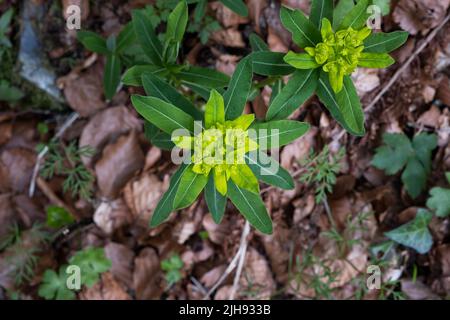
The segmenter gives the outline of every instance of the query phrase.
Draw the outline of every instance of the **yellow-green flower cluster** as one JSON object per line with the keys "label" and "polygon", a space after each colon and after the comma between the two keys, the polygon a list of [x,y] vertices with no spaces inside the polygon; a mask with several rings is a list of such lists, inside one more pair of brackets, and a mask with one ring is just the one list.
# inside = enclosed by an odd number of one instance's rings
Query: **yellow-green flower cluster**
{"label": "yellow-green flower cluster", "polygon": [[345,75],[349,75],[357,68],[359,60],[364,49],[363,41],[371,34],[371,30],[365,27],[360,30],[355,30],[350,27],[344,30],[341,30],[334,33],[330,21],[324,17],[322,24],[321,33],[323,42],[316,45],[316,47],[308,47],[304,49],[310,56],[314,57],[316,63],[321,66],[323,70],[329,74],[331,86],[336,93],[341,92],[343,85],[343,79]]}
{"label": "yellow-green flower cluster", "polygon": [[249,152],[254,151],[258,149],[258,144],[250,138],[248,129],[255,119],[254,115],[243,115],[236,119],[231,121],[225,121],[224,112],[224,105],[222,96],[214,90],[206,106],[205,115],[205,129],[194,137],[182,136],[172,138],[173,141],[179,148],[193,150],[192,161],[192,171],[197,174],[208,176],[213,173],[216,189],[224,196],[227,192],[227,182],[230,178],[234,183],[240,187],[259,194],[259,184],[256,177],[248,166],[245,161],[245,155]]}

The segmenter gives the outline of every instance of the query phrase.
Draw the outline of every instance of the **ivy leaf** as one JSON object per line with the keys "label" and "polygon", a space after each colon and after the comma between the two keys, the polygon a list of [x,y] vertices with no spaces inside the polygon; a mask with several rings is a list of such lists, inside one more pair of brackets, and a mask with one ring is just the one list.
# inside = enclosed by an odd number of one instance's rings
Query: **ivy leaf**
{"label": "ivy leaf", "polygon": [[115,54],[108,54],[104,74],[104,84],[105,96],[107,100],[111,100],[117,91],[120,82],[121,74],[121,63],[119,57]]}
{"label": "ivy leaf", "polygon": [[170,213],[174,211],[173,205],[176,193],[178,189],[181,179],[184,174],[184,172],[188,169],[188,165],[182,164],[171,178],[170,180],[170,184],[168,189],[159,202],[152,216],[150,224],[151,227],[155,227],[161,224],[165,220],[169,217]]}
{"label": "ivy leaf", "polygon": [[296,70],[287,63],[286,63],[284,59],[285,55],[284,53],[268,51],[259,51],[251,54],[252,63],[253,67],[253,72],[260,75],[269,76],[281,76],[288,75],[294,72]]}
{"label": "ivy leaf", "polygon": [[223,218],[225,211],[227,199],[226,197],[219,193],[215,186],[214,178],[214,174],[211,174],[205,189],[205,199],[209,210],[212,216],[215,223],[220,224]]}
{"label": "ivy leaf", "polygon": [[416,156],[420,161],[424,167],[427,173],[429,173],[431,169],[431,160],[432,152],[437,146],[438,141],[437,140],[437,136],[434,134],[420,133],[413,138],[412,145],[415,151]]}
{"label": "ivy leaf", "polygon": [[42,281],[39,287],[38,294],[41,297],[47,300],[53,300],[51,299],[62,300],[71,300],[75,299],[75,293],[71,290],[67,288],[67,278],[68,276],[65,271],[68,266],[61,266],[58,273],[52,270],[46,270],[43,276]]}
{"label": "ivy leaf", "polygon": [[367,8],[369,5],[369,0],[360,0],[347,14],[343,19],[342,22],[338,28],[340,30],[346,29],[351,27],[356,30],[361,29],[365,25],[367,20],[371,15],[367,12]]}
{"label": "ivy leaf", "polygon": [[389,54],[385,53],[369,53],[363,52],[360,57],[358,61],[358,66],[360,67],[371,68],[385,68],[390,66],[395,63],[395,61]]}
{"label": "ivy leaf", "polygon": [[389,53],[395,50],[404,44],[408,38],[409,33],[402,31],[394,31],[396,32],[386,33],[379,32],[377,33],[372,33],[369,37],[364,40],[364,52],[377,53]]}
{"label": "ivy leaf", "polygon": [[398,228],[393,230],[386,233],[385,234],[388,238],[394,241],[403,245],[414,249],[421,254],[425,254],[431,249],[433,242],[432,237],[428,229],[428,225],[432,218],[432,214],[426,210],[422,209],[419,209],[415,218],[415,219],[403,225]]}
{"label": "ivy leaf", "polygon": [[241,115],[244,109],[250,93],[251,89],[253,75],[252,66],[252,61],[250,55],[239,62],[234,73],[232,77],[229,85],[226,91],[223,96],[225,104],[225,113],[226,119],[231,120],[235,119]]}
{"label": "ivy leaf", "polygon": [[275,98],[269,107],[266,117],[266,120],[278,120],[287,118],[291,114],[302,104],[309,98],[311,97],[317,87],[319,74],[318,70],[297,70],[288,83]]}
{"label": "ivy leaf", "polygon": [[57,229],[72,223],[75,221],[75,218],[65,209],[61,207],[55,206],[49,206],[46,211],[47,214],[47,218],[46,223],[49,227]]}
{"label": "ivy leaf", "polygon": [[239,15],[243,17],[247,17],[248,15],[248,9],[246,5],[243,1],[244,0],[219,0],[222,4]]}
{"label": "ivy leaf", "polygon": [[385,133],[383,136],[383,141],[385,145],[377,148],[375,158],[371,161],[372,165],[379,169],[384,170],[386,174],[391,175],[395,174],[401,170],[406,164],[409,158],[413,155],[414,151],[410,142],[406,135],[402,134],[395,134]]}
{"label": "ivy leaf", "polygon": [[90,247],[78,252],[72,257],[69,259],[69,264],[78,266],[81,270],[81,283],[89,287],[91,287],[99,280],[100,274],[106,272],[111,269],[112,265],[110,260],[106,258],[103,248],[96,248]]}
{"label": "ivy leaf", "polygon": [[95,52],[104,55],[108,55],[109,51],[106,44],[106,40],[100,36],[93,32],[89,31],[78,31],[77,34],[77,39],[82,43],[85,48],[93,52]]}
{"label": "ivy leaf", "polygon": [[284,57],[284,61],[297,69],[314,69],[319,67],[320,65],[316,62],[315,58],[306,53],[300,53],[300,54],[289,51],[287,55]]}
{"label": "ivy leaf", "polygon": [[290,190],[294,189],[295,185],[294,181],[292,177],[287,170],[281,167],[281,165],[274,159],[263,152],[257,153],[252,153],[245,155],[245,159],[250,168],[258,179],[270,185],[278,187],[285,190]]}
{"label": "ivy leaf", "polygon": [[194,134],[194,119],[189,115],[180,109],[158,98],[133,95],[131,98],[133,106],[140,115],[166,133],[171,134],[176,130],[186,130]]}
{"label": "ivy leaf", "polygon": [[154,65],[162,65],[162,57],[163,49],[161,43],[156,35],[151,21],[143,12],[139,10],[135,10],[132,14],[132,20],[135,32],[137,39],[143,50],[146,55]]}
{"label": "ivy leaf", "polygon": [[184,172],[181,178],[180,183],[175,196],[173,206],[175,210],[182,209],[187,207],[191,205],[198,197],[205,187],[208,181],[208,177],[202,174],[198,174],[192,171],[193,164],[184,171]]}
{"label": "ivy leaf", "polygon": [[300,10],[293,10],[286,7],[282,6],[280,11],[280,15],[281,21],[283,25],[286,29],[292,33],[293,40],[295,44],[302,48],[311,47],[315,47],[317,43],[321,42],[322,38],[320,33],[318,29],[314,25]]}
{"label": "ivy leaf", "polygon": [[435,187],[430,190],[430,198],[428,199],[426,204],[429,209],[434,210],[437,216],[441,217],[445,217],[450,215],[450,189],[441,188],[439,187]]}
{"label": "ivy leaf", "polygon": [[302,136],[309,130],[310,126],[308,123],[290,120],[278,120],[267,122],[255,123],[250,128],[256,131],[256,141],[258,144],[260,150],[268,150],[274,148],[279,148],[290,143],[295,140]]}
{"label": "ivy leaf", "polygon": [[426,187],[426,183],[427,173],[423,165],[416,157],[411,157],[408,161],[405,169],[401,177],[403,183],[409,195],[413,198],[417,198],[420,194]]}
{"label": "ivy leaf", "polygon": [[232,181],[228,181],[228,191],[227,195],[231,201],[245,218],[249,221],[250,224],[263,233],[267,234],[271,234],[273,232],[272,223],[271,219],[263,202],[259,195],[238,187]]}
{"label": "ivy leaf", "polygon": [[313,0],[311,6],[311,13],[309,18],[312,23],[320,30],[321,28],[322,19],[327,18],[331,23],[333,20],[333,0]]}

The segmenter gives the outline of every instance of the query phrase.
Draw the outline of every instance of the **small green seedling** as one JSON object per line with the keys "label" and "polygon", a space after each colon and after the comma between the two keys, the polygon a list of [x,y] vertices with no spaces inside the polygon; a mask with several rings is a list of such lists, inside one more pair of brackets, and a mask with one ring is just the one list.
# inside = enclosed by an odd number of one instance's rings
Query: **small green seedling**
{"label": "small green seedling", "polygon": [[75,218],[64,208],[56,206],[49,206],[46,211],[47,215],[47,219],[46,223],[49,227],[57,229],[61,228],[74,222]]}
{"label": "small green seedling", "polygon": [[[435,187],[430,190],[430,196],[426,204],[429,209],[434,211],[438,217],[444,218],[450,215],[450,189],[448,188]],[[450,172],[446,172],[446,179],[450,185]]]}
{"label": "small green seedling", "polygon": [[427,175],[431,172],[431,160],[432,152],[437,146],[437,136],[434,134],[421,133],[415,136],[411,142],[405,134],[393,134],[385,133],[383,136],[384,145],[380,147],[376,150],[376,154],[372,161],[372,165],[379,169],[384,170],[386,174],[393,175],[405,168],[401,177],[402,181],[405,186],[406,190],[411,197],[417,198],[426,186]]}
{"label": "small green seedling", "polygon": [[[207,204],[216,224],[222,220],[228,198],[251,224],[261,232],[270,234],[272,230],[272,223],[264,204],[259,195],[260,190],[258,180],[285,189],[294,189],[294,182],[289,173],[280,166],[276,160],[267,155],[265,151],[283,146],[305,134],[309,128],[309,124],[288,120],[280,120],[256,123],[254,114],[242,115],[252,86],[252,67],[251,60],[248,56],[239,63],[227,89],[223,95],[213,89],[206,104],[203,122],[195,121],[194,117],[182,109],[188,109],[188,101],[175,95],[162,98],[132,95],[132,103],[139,114],[168,135],[179,150],[195,153],[192,157],[187,157],[172,178],[168,190],[159,203],[152,217],[151,226],[157,226],[169,217],[171,212],[190,206],[204,189]],[[158,79],[149,73],[141,77],[145,89]]]}
{"label": "small green seedling", "polygon": [[400,47],[406,40],[408,36],[407,32],[375,33],[365,25],[370,16],[368,8],[373,2],[369,0],[361,0],[355,5],[353,0],[341,0],[334,9],[333,1],[313,0],[309,19],[299,10],[292,10],[286,7],[281,7],[281,21],[285,28],[291,32],[294,43],[305,51],[300,53],[290,52],[286,55],[275,52],[270,52],[263,48],[252,55],[255,73],[267,76],[273,76],[294,73],[288,83],[270,104],[266,119],[271,120],[286,118],[303,103],[315,93],[334,117],[346,130],[355,135],[361,136],[365,134],[363,109],[352,80],[350,76],[357,67],[384,68],[390,65],[395,61],[387,54]]}
{"label": "small green seedling", "polygon": [[92,247],[79,251],[69,259],[69,264],[61,266],[58,272],[50,269],[46,270],[43,276],[38,292],[39,296],[47,300],[73,300],[76,296],[74,289],[69,289],[68,284],[68,278],[70,275],[67,271],[69,266],[76,266],[80,268],[80,284],[89,287],[91,287],[99,281],[101,274],[110,270],[112,265],[111,261],[105,257],[104,248],[95,248]]}
{"label": "small green seedling", "polygon": [[181,270],[182,270],[184,264],[179,255],[175,254],[173,254],[170,258],[166,259],[161,262],[161,268],[164,272],[165,274],[165,278],[168,284],[168,288],[180,281],[182,278]]}

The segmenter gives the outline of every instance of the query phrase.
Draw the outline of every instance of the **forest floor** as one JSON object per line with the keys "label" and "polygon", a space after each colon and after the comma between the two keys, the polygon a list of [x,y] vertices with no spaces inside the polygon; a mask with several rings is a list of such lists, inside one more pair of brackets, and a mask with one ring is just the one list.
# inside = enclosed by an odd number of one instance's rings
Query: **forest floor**
{"label": "forest floor", "polygon": [[[450,217],[433,217],[428,227],[433,239],[432,248],[423,255],[406,246],[389,244],[384,233],[413,220],[419,208],[425,208],[432,187],[450,188],[444,174],[450,171],[450,26],[448,22],[449,0],[392,0],[390,13],[383,18],[383,31],[405,30],[411,33],[407,43],[393,54],[397,62],[384,71],[359,69],[353,76],[365,109],[367,134],[363,137],[354,137],[344,132],[315,96],[309,100],[291,117],[310,123],[312,128],[305,136],[281,150],[280,163],[296,177],[296,189],[288,192],[262,185],[264,200],[274,223],[273,235],[264,235],[252,229],[246,231],[244,219],[230,203],[221,225],[214,224],[203,197],[190,207],[172,215],[167,222],[154,229],[149,228],[149,220],[175,169],[169,153],[152,146],[145,138],[142,121],[131,105],[130,95],[138,90],[123,86],[110,102],[104,99],[102,85],[104,58],[85,50],[77,40],[75,31],[66,30],[63,12],[72,0],[55,1],[46,6],[44,17],[39,23],[43,53],[56,76],[55,85],[61,93],[62,101],[37,92],[19,76],[18,54],[23,20],[21,0],[2,0],[0,4],[0,14],[14,6],[15,14],[9,36],[13,46],[1,60],[0,78],[24,92],[25,96],[15,103],[0,102],[0,299],[40,299],[38,292],[45,270],[59,270],[75,252],[87,247],[102,248],[113,266],[96,284],[77,293],[79,299],[316,299],[445,299],[450,297]],[[208,5],[208,15],[220,24],[203,45],[197,33],[188,33],[181,53],[191,64],[211,67],[230,75],[241,58],[250,53],[249,35],[255,31],[268,43],[271,50],[285,52],[293,48],[290,35],[281,25],[279,15],[280,3],[309,12],[309,0],[247,0],[249,18],[240,17],[216,1]],[[432,170],[426,175],[426,189],[414,200],[405,190],[400,173],[388,175],[373,166],[371,162],[386,133],[402,133],[411,138],[420,132],[435,133],[439,142],[432,154]],[[85,6],[82,22],[83,29],[94,31],[105,37],[118,32],[131,18],[131,10],[156,2],[151,0],[113,1],[75,1]],[[336,182],[323,198],[317,195],[323,185],[303,180],[306,174],[315,175],[327,166],[336,170]],[[53,229],[46,226],[47,214],[57,206],[74,218],[68,227]],[[264,116],[270,96],[270,87],[246,107],[260,117]],[[380,266],[382,282],[380,289],[370,290],[366,284],[370,265]],[[59,163],[68,168],[64,175],[34,174],[37,164],[48,171]],[[67,175],[85,176],[87,183],[67,185]],[[377,255],[377,245],[386,243],[392,246]],[[49,150],[41,160],[38,155],[50,141]],[[95,147],[95,153],[86,158],[86,146]],[[243,260],[241,271],[236,262]],[[80,192],[73,196],[73,187]],[[36,189],[31,197],[30,187]]]}

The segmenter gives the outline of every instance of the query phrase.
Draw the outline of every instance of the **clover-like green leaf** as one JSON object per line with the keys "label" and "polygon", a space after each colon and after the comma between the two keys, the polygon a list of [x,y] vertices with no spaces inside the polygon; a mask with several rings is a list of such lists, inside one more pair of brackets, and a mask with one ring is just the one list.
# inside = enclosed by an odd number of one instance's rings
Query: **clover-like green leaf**
{"label": "clover-like green leaf", "polygon": [[64,208],[56,206],[49,206],[46,210],[47,216],[46,225],[52,228],[60,228],[69,224],[73,223],[76,219]]}
{"label": "clover-like green leaf", "polygon": [[90,247],[78,252],[69,259],[69,264],[78,266],[81,270],[81,283],[89,287],[91,287],[98,281],[101,274],[109,270],[113,266],[110,260],[106,258],[103,248],[98,248]]}
{"label": "clover-like green leaf", "polygon": [[52,270],[46,270],[43,276],[42,281],[39,287],[38,294],[41,298],[42,297],[47,300],[54,300],[52,299],[61,300],[73,300],[76,296],[74,291],[68,289],[67,284],[67,277],[66,270],[67,266],[61,266],[58,273]]}
{"label": "clover-like green leaf", "polygon": [[429,209],[434,210],[437,216],[441,217],[445,217],[450,215],[450,189],[441,188],[439,187],[435,187],[430,190],[430,198],[428,199],[426,204]]}
{"label": "clover-like green leaf", "polygon": [[422,209],[419,209],[415,218],[415,219],[400,227],[384,234],[389,238],[394,241],[403,245],[414,249],[421,254],[425,254],[431,249],[433,242],[432,237],[428,229],[428,225],[432,218],[432,214],[426,210]]}
{"label": "clover-like green leaf", "polygon": [[383,136],[383,141],[385,145],[381,146],[376,150],[376,154],[372,161],[372,165],[379,169],[384,170],[387,174],[391,175],[395,174],[401,170],[406,164],[409,158],[413,155],[414,151],[412,147],[411,143],[407,137],[403,134],[393,134],[385,133]]}

